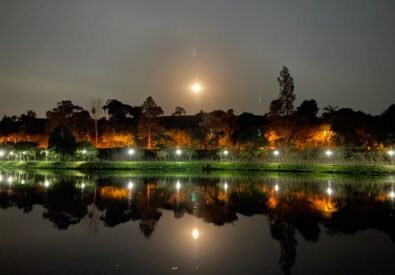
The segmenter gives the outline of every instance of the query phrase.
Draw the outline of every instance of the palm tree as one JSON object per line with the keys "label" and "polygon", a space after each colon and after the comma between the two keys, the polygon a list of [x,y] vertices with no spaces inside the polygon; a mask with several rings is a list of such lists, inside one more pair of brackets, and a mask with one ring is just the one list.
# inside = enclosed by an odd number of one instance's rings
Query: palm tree
{"label": "palm tree", "polygon": [[322,109],[326,112],[324,113],[332,114],[336,112],[339,108],[339,106],[335,106],[329,105],[327,106]]}

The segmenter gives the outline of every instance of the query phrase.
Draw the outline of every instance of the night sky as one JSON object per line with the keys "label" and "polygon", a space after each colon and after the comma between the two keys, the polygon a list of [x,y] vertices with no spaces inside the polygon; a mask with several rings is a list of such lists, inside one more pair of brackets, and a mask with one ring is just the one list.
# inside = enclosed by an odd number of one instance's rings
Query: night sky
{"label": "night sky", "polygon": [[[88,109],[92,98],[115,98],[131,105],[140,105],[150,94],[169,115],[177,105],[183,106],[190,115],[202,110],[226,109],[233,108],[237,114],[246,111],[262,114],[268,112],[269,104],[279,93],[276,79],[283,65],[288,66],[295,80],[296,106],[304,99],[316,99],[320,108],[329,104],[352,108],[374,114],[379,114],[395,101],[395,1],[288,1],[206,0],[108,1],[0,0],[0,115],[18,115],[30,108],[42,116],[60,100],[69,99]],[[187,88],[197,79],[206,87],[200,95],[195,95]]]}

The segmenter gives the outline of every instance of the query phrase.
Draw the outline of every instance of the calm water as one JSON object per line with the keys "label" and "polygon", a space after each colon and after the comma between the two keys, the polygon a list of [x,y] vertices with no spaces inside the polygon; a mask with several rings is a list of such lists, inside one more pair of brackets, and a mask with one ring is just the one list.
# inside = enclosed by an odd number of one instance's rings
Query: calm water
{"label": "calm water", "polygon": [[288,175],[275,176],[201,177],[182,177],[110,175],[56,175],[52,173],[26,173],[18,171],[2,171],[0,177],[0,274],[232,274],[395,274],[395,205],[394,196],[395,178],[312,178],[305,176],[292,177]]}

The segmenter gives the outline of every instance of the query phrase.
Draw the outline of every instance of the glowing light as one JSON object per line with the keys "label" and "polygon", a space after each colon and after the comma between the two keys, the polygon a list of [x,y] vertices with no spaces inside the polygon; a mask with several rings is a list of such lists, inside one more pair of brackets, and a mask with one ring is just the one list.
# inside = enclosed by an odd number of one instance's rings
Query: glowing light
{"label": "glowing light", "polygon": [[5,153],[2,149],[0,152],[0,157],[4,157]]}
{"label": "glowing light", "polygon": [[279,190],[280,189],[278,184],[275,184],[274,189],[277,193]]}
{"label": "glowing light", "polygon": [[48,180],[45,180],[44,183],[44,185],[46,188],[49,187],[50,184]]}
{"label": "glowing light", "polygon": [[278,155],[279,157],[280,152],[278,150],[274,150],[273,153],[273,155],[277,157]]}
{"label": "glowing light", "polygon": [[329,157],[333,155],[333,152],[329,150],[327,150],[326,152],[325,150],[325,154],[328,158]]}
{"label": "glowing light", "polygon": [[200,92],[202,89],[202,87],[200,83],[197,82],[195,83],[191,86],[191,90],[196,94],[200,93]]}
{"label": "glowing light", "polygon": [[10,176],[10,178],[9,176],[7,180],[8,182],[10,185],[13,181],[13,178]]}
{"label": "glowing light", "polygon": [[199,238],[200,234],[198,229],[196,228],[195,227],[192,231],[192,236],[194,240],[195,238],[195,240]]}
{"label": "glowing light", "polygon": [[394,199],[395,197],[395,193],[392,189],[391,192],[387,195],[392,199]]}
{"label": "glowing light", "polygon": [[176,155],[180,156],[182,154],[182,150],[181,149],[177,149],[175,153],[176,153]]}
{"label": "glowing light", "polygon": [[85,183],[81,183],[81,189],[84,189],[85,187]]}
{"label": "glowing light", "polygon": [[3,180],[3,177],[0,173],[0,182],[4,181]]}
{"label": "glowing light", "polygon": [[395,151],[391,150],[390,150],[386,153],[391,157],[395,155]]}
{"label": "glowing light", "polygon": [[133,189],[134,185],[133,182],[130,181],[128,184],[127,188],[130,190]]}
{"label": "glowing light", "polygon": [[178,180],[176,183],[176,187],[177,191],[181,188],[181,184]]}
{"label": "glowing light", "polygon": [[128,153],[130,156],[133,155],[134,155],[135,151],[134,149],[130,149],[129,148]]}
{"label": "glowing light", "polygon": [[225,194],[227,191],[229,186],[228,185],[226,181],[224,184],[224,186]]}
{"label": "glowing light", "polygon": [[25,155],[28,153],[25,151],[23,151],[22,154]]}
{"label": "glowing light", "polygon": [[15,154],[13,153],[15,152],[11,151],[10,150],[9,155],[13,156]]}
{"label": "glowing light", "polygon": [[332,188],[330,187],[328,187],[326,191],[329,196],[331,196],[333,192]]}
{"label": "glowing light", "polygon": [[84,155],[88,152],[86,151],[88,150],[84,149],[80,152]]}
{"label": "glowing light", "polygon": [[223,152],[226,157],[229,153],[229,152],[230,151],[226,150]]}
{"label": "glowing light", "polygon": [[22,186],[24,183],[25,185],[25,180],[23,178],[21,181]]}

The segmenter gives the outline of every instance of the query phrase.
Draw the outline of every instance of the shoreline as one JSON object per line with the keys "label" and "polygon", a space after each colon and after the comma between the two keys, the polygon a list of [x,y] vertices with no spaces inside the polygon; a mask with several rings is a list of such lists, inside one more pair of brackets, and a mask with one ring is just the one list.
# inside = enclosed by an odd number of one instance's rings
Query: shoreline
{"label": "shoreline", "polygon": [[98,170],[115,171],[119,170],[140,171],[147,171],[166,172],[170,171],[179,172],[197,172],[206,173],[218,171],[239,172],[258,172],[305,173],[336,174],[363,175],[395,175],[395,165],[384,165],[332,164],[308,164],[286,163],[271,163],[249,162],[237,162],[205,161],[172,162],[168,161],[143,161],[139,162],[121,161],[40,161],[31,161],[27,162],[9,161],[0,161],[0,169],[48,170],[69,170],[92,171]]}

